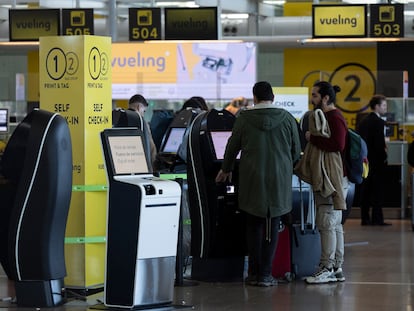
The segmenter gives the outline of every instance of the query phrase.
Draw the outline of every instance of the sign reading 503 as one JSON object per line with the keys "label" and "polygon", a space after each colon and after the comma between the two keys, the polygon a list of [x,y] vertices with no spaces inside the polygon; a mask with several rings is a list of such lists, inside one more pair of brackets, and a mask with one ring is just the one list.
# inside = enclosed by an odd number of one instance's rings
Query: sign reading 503
{"label": "sign reading 503", "polygon": [[146,9],[129,8],[129,40],[132,41],[157,40],[161,40],[161,12],[160,8],[144,8]]}
{"label": "sign reading 503", "polygon": [[377,5],[370,5],[370,26],[371,31],[370,36],[373,37],[404,37],[404,4],[379,4]]}

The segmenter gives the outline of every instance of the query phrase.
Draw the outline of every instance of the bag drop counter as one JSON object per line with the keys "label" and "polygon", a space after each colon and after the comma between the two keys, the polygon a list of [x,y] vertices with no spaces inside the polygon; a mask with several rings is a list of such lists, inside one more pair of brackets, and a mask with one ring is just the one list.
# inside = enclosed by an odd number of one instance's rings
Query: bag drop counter
{"label": "bag drop counter", "polygon": [[104,304],[109,307],[130,308],[168,304],[172,302],[174,285],[181,193],[180,185],[176,182],[155,177],[148,170],[148,158],[143,147],[141,131],[135,129],[107,129],[101,135],[109,183],[108,196],[106,266],[104,293]]}

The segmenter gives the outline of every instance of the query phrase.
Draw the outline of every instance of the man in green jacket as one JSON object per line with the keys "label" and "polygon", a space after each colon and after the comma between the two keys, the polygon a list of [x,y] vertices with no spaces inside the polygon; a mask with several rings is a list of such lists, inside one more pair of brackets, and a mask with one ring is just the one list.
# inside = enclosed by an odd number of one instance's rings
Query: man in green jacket
{"label": "man in green jacket", "polygon": [[277,108],[273,103],[274,97],[271,85],[267,81],[256,82],[253,88],[254,108],[240,112],[240,116],[236,119],[231,136],[227,144],[223,164],[216,178],[216,182],[224,182],[231,177],[231,173],[235,164],[237,155],[241,149],[241,155],[239,167],[239,191],[238,200],[240,209],[246,213],[246,227],[247,245],[249,253],[249,275],[246,282],[252,285],[265,286],[272,286],[278,284],[271,274],[272,268],[272,263],[277,245],[279,224],[281,216],[290,212],[292,207],[292,184],[293,164],[299,159],[301,150],[297,123],[293,116],[285,110]]}

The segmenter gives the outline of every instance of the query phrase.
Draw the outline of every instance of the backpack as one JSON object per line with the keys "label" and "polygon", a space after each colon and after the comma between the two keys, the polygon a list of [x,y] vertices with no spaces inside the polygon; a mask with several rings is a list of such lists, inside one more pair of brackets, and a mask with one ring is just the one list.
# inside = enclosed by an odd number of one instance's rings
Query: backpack
{"label": "backpack", "polygon": [[357,184],[361,184],[364,178],[368,177],[368,157],[367,159],[368,152],[366,143],[363,138],[352,129],[348,129],[347,141],[345,153],[345,159],[344,163],[346,168],[348,180],[353,183]]}

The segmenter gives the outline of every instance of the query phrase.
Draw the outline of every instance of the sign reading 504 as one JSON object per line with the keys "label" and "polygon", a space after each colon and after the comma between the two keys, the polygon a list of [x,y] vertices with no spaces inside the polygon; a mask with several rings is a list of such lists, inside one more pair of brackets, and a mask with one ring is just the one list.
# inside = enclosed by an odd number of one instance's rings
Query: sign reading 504
{"label": "sign reading 504", "polygon": [[161,40],[161,12],[160,8],[149,8],[145,9],[133,8],[129,8],[129,40],[132,41],[157,40]]}

